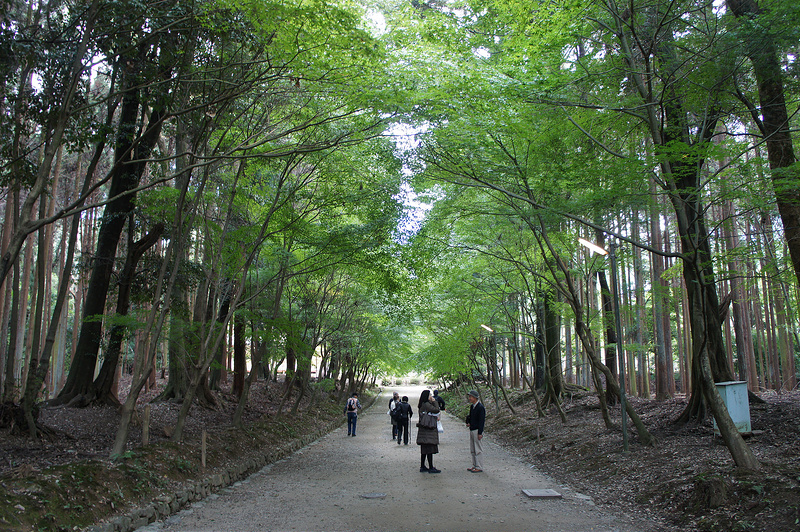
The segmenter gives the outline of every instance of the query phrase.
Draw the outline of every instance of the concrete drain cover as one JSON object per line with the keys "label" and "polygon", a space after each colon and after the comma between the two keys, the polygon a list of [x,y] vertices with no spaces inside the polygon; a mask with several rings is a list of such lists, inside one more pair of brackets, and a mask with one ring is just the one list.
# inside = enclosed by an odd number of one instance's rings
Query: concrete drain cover
{"label": "concrete drain cover", "polygon": [[366,494],[362,494],[361,497],[367,499],[385,499],[387,495],[386,493],[368,493]]}
{"label": "concrete drain cover", "polygon": [[542,499],[543,498],[551,499],[554,498],[558,499],[562,498],[562,495],[556,491],[552,489],[523,489],[522,492],[530,498]]}

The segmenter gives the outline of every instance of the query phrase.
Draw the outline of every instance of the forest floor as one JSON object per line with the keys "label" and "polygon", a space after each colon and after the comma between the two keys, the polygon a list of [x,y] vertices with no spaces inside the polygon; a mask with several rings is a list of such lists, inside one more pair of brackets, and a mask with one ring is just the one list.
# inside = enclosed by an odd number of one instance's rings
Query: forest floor
{"label": "forest floor", "polygon": [[[563,484],[592,497],[596,505],[668,523],[672,531],[796,531],[800,526],[800,392],[760,395],[766,402],[750,405],[753,434],[746,439],[764,468],[757,475],[739,472],[708,421],[698,425],[676,425],[674,421],[686,405],[683,397],[660,403],[630,398],[635,408],[659,443],[654,449],[638,445],[635,431],[630,428],[630,453],[623,453],[620,431],[605,429],[595,395],[578,393],[565,402],[566,424],[554,411],[538,418],[531,394],[517,393],[509,397],[516,415],[503,403],[498,414],[493,404],[487,404],[487,433],[497,442]],[[296,438],[330,429],[342,420],[341,407],[320,394],[313,403],[303,402],[298,416],[277,415],[282,385],[261,383],[254,388],[245,420],[247,430],[232,430],[229,426],[236,400],[228,394],[218,394],[219,404],[215,409],[192,407],[183,443],[169,443],[167,435],[176,418],[180,404],[165,402],[151,404],[151,444],[143,448],[134,448],[141,438],[141,425],[131,428],[132,450],[115,463],[108,460],[119,416],[111,407],[69,408],[43,408],[39,420],[54,432],[48,438],[35,442],[4,429],[0,433],[0,531],[75,531],[175,490],[181,485],[204,478]],[[459,396],[449,397],[448,412],[460,416],[467,403]],[[200,443],[202,430],[206,429],[208,450],[206,468],[200,467]],[[158,395],[158,387],[142,397],[144,402]]]}
{"label": "forest floor", "polygon": [[711,419],[700,424],[682,425],[674,423],[687,404],[683,397],[663,402],[629,398],[645,425],[658,442],[654,448],[639,445],[635,428],[629,427],[630,451],[623,454],[618,408],[610,410],[617,430],[608,430],[603,423],[597,396],[587,393],[576,394],[563,405],[568,422],[563,423],[553,407],[544,418],[538,417],[531,394],[515,393],[508,399],[516,413],[510,416],[508,406],[502,403],[500,415],[487,406],[490,428],[507,448],[512,447],[528,462],[577,490],[590,495],[598,505],[612,505],[629,514],[657,514],[681,531],[755,531],[784,532],[800,530],[800,392],[766,393],[758,395],[766,402],[749,405],[753,433],[745,439],[764,469],[752,475],[738,471],[720,437],[715,435]]}

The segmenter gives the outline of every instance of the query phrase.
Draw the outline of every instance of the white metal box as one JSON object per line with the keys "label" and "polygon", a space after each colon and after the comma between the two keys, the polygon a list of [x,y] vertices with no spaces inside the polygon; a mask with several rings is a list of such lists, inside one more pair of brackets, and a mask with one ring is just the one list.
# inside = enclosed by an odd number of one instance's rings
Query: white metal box
{"label": "white metal box", "polygon": [[[735,425],[740,433],[749,433],[752,431],[749,407],[748,390],[746,381],[729,381],[716,383],[716,387],[722,398]],[[716,420],[714,420],[714,428],[715,434],[720,435]]]}

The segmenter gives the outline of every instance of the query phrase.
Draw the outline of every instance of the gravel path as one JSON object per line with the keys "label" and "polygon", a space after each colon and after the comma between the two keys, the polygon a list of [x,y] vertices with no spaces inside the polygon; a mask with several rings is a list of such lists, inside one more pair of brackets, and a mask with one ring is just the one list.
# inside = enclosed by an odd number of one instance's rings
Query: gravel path
{"label": "gravel path", "polygon": [[[368,532],[438,531],[527,532],[640,532],[657,530],[653,525],[609,513],[594,506],[589,498],[561,486],[493,443],[489,432],[484,439],[485,473],[470,473],[468,431],[461,420],[445,415],[443,421],[445,432],[440,435],[440,453],[434,457],[434,464],[442,474],[419,473],[419,449],[412,439],[407,447],[392,440],[387,408],[390,395],[386,392],[371,407],[359,415],[357,437],[347,437],[345,425],[281,461],[270,465],[245,480],[186,509],[166,520],[141,528],[137,532],[282,532],[287,531]],[[522,489],[551,488],[563,495],[563,499],[543,500],[528,499]],[[418,398],[422,388],[398,389],[401,395],[408,395],[416,417]]]}

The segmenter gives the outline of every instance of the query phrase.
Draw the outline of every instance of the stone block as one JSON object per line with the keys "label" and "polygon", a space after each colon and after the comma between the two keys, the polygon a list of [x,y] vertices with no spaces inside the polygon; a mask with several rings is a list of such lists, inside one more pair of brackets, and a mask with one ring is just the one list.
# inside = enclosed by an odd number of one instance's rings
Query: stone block
{"label": "stone block", "polygon": [[544,489],[541,488],[537,489],[523,489],[522,492],[530,498],[541,499],[561,499],[562,495],[556,491],[552,489]]}
{"label": "stone block", "polygon": [[163,517],[167,517],[172,513],[171,508],[167,501],[160,501],[156,503],[156,509],[159,516]]}
{"label": "stone block", "polygon": [[120,532],[128,532],[131,528],[131,518],[127,516],[120,516],[111,522],[113,526],[115,531]]}

